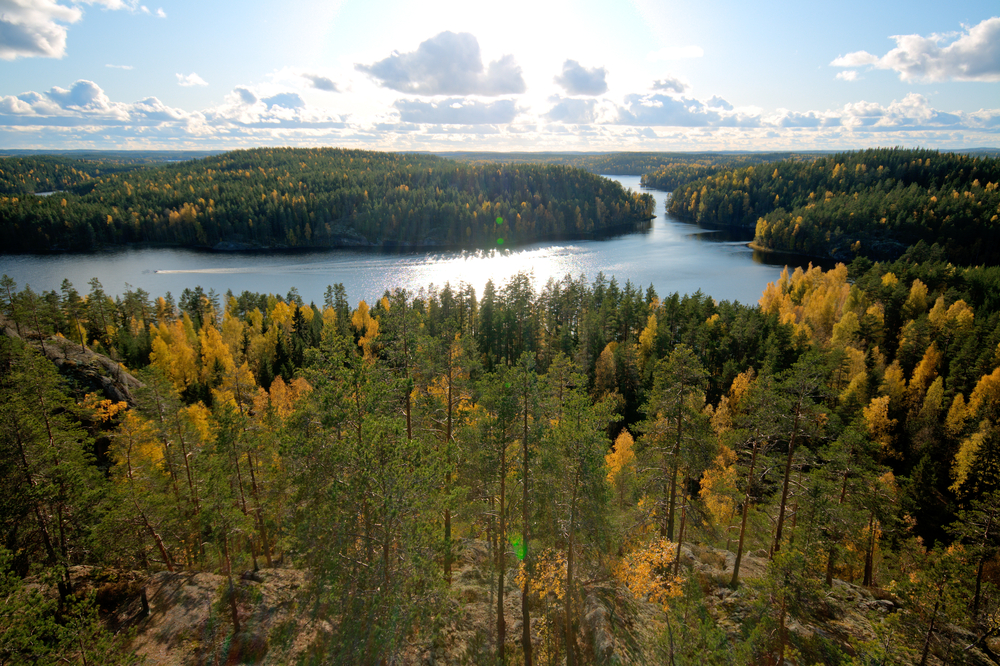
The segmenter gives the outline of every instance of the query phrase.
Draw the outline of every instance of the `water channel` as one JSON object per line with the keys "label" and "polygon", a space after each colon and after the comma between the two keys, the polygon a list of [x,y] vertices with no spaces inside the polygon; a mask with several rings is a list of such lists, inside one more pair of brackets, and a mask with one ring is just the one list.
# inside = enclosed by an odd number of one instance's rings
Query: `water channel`
{"label": "water channel", "polygon": [[[95,254],[0,255],[0,271],[14,279],[20,289],[29,284],[34,291],[58,290],[65,277],[83,294],[89,291],[88,281],[97,276],[107,293],[117,295],[129,288],[142,288],[155,298],[170,292],[176,297],[186,288],[200,287],[222,294],[228,290],[286,294],[294,286],[305,301],[321,304],[327,285],[343,282],[352,303],[360,299],[372,302],[388,288],[404,287],[412,292],[431,285],[470,283],[479,295],[490,278],[498,288],[517,272],[530,272],[537,290],[549,280],[584,274],[591,282],[600,271],[623,286],[628,280],[643,290],[652,283],[658,294],[702,292],[717,299],[755,303],[768,282],[777,280],[785,260],[804,265],[808,259],[767,256],[746,246],[752,236],[733,237],[730,233],[707,229],[670,218],[665,213],[666,192],[649,190],[656,199],[656,217],[649,231],[599,240],[539,243],[510,249],[471,252],[455,251],[404,254],[353,250],[334,250],[286,253],[224,253],[179,249],[127,249]],[[608,176],[638,191],[639,176]]]}

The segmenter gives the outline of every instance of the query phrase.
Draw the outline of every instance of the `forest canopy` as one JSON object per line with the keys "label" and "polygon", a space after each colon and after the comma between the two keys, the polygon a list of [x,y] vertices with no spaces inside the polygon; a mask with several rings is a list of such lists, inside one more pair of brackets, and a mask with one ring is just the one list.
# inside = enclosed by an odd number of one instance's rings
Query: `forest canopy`
{"label": "forest canopy", "polygon": [[[625,190],[620,184],[575,168],[552,165],[463,164],[434,156],[335,149],[304,149],[258,148],[175,163],[147,165],[84,163],[60,157],[0,158],[0,225],[0,244],[9,252],[84,250],[127,244],[175,245],[224,249],[307,248],[349,246],[405,247],[438,246],[492,247],[552,238],[581,238],[645,228],[653,215],[653,197]],[[59,191],[46,197],[23,192]]]}
{"label": "forest canopy", "polygon": [[[302,594],[303,608],[321,609],[329,623],[309,647],[319,661],[404,660],[414,645],[434,645],[452,660],[490,661],[533,654],[540,663],[601,662],[592,637],[596,608],[621,619],[609,628],[615,647],[638,662],[665,662],[673,655],[707,664],[772,663],[793,654],[814,662],[849,664],[856,653],[890,663],[953,661],[988,650],[1000,627],[998,508],[1000,504],[1000,268],[964,268],[911,252],[896,262],[787,271],[751,306],[695,295],[664,295],[606,278],[553,280],[536,291],[525,274],[477,294],[468,285],[387,293],[377,303],[352,306],[342,285],[331,285],[322,304],[305,304],[298,295],[185,293],[154,298],[138,289],[112,299],[94,279],[85,295],[65,281],[60,292],[35,293],[4,278],[0,304],[9,336],[0,338],[0,472],[9,495],[0,515],[8,584],[45,570],[68,601],[73,595],[72,567],[79,564],[151,571],[218,571],[229,588],[203,648],[222,658],[251,618],[233,571],[296,566],[316,579]],[[874,635],[791,631],[792,626],[818,627],[844,611],[843,594],[861,588],[883,596],[863,608]],[[486,601],[496,611],[464,648],[443,628]],[[96,372],[82,373],[90,349],[108,357]],[[512,636],[515,617],[530,617],[533,630]],[[647,634],[628,629],[649,621]],[[109,384],[127,394],[109,398]]]}
{"label": "forest canopy", "polygon": [[1000,263],[1000,158],[973,156],[927,150],[894,148],[865,150],[823,157],[809,161],[785,161],[717,171],[676,188],[668,205],[669,214],[708,225],[741,226],[756,229],[755,244],[762,248],[844,260],[859,256],[882,260],[898,258],[906,248],[921,242],[941,245],[948,260],[965,265]]}

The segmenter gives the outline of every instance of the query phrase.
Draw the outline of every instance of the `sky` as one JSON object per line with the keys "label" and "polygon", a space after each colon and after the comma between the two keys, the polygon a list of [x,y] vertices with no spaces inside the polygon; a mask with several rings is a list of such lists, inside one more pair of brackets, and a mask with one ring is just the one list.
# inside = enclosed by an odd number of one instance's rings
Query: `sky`
{"label": "sky", "polygon": [[600,1],[522,0],[488,3],[474,1],[304,0],[0,0],[0,149],[167,149],[221,150],[257,146],[333,146],[387,150],[605,151],[836,150],[882,146],[916,146],[946,149],[1000,146],[1000,3],[991,1],[763,2],[647,0]]}

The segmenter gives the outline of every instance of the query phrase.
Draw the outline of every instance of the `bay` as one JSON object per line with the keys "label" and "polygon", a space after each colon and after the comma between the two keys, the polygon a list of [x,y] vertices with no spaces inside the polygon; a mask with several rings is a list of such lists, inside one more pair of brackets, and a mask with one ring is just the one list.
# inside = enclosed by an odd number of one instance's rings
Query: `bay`
{"label": "bay", "polygon": [[[424,253],[394,253],[346,249],[317,251],[262,253],[228,253],[166,248],[125,249],[93,254],[0,255],[0,271],[14,279],[20,289],[29,284],[34,291],[59,290],[63,279],[69,279],[81,293],[89,292],[88,282],[96,276],[108,294],[118,295],[130,288],[142,288],[154,297],[171,292],[176,298],[186,288],[201,287],[218,293],[247,291],[285,295],[294,287],[306,302],[322,303],[326,286],[342,282],[352,303],[362,298],[371,304],[387,289],[402,287],[415,293],[422,288],[469,283],[479,296],[490,278],[498,288],[518,272],[530,273],[537,290],[550,279],[584,275],[591,282],[600,271],[623,287],[627,280],[643,291],[652,284],[659,295],[700,291],[716,299],[755,303],[768,282],[777,280],[786,260],[793,266],[807,264],[807,258],[767,255],[746,246],[752,235],[734,236],[731,232],[707,229],[668,217],[665,213],[666,191],[648,190],[656,198],[656,217],[648,231],[597,240],[537,243],[510,249]],[[638,191],[639,176],[607,176]]]}

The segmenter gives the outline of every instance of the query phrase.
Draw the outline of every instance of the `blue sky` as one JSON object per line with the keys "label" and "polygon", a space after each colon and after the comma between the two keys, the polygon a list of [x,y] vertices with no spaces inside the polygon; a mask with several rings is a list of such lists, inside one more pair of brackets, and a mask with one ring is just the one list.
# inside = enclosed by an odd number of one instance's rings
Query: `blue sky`
{"label": "blue sky", "polygon": [[996,2],[854,2],[820,3],[640,0],[619,3],[512,0],[503,3],[342,1],[276,3],[263,1],[113,0],[0,0],[0,148],[115,148],[224,149],[262,145],[330,145],[392,150],[821,150],[900,145],[951,148],[1000,145],[1000,9]]}

